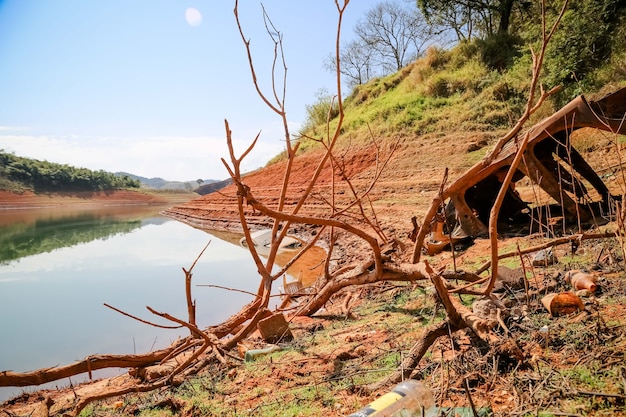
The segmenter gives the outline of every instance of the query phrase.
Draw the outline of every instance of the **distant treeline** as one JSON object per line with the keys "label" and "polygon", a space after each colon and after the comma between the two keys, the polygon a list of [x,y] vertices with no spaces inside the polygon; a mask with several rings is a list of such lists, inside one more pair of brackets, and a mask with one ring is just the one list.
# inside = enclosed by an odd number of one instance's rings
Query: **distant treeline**
{"label": "distant treeline", "polygon": [[125,175],[121,176],[101,170],[97,171],[61,164],[20,157],[0,150],[0,185],[6,185],[11,184],[14,188],[18,185],[38,192],[49,191],[97,191],[130,188],[139,188],[142,183]]}

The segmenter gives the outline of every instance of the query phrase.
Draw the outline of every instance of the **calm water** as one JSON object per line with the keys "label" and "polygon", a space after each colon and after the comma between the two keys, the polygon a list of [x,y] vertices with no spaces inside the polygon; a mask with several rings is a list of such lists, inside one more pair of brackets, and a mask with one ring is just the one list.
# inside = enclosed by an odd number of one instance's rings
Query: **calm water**
{"label": "calm water", "polygon": [[[220,322],[252,299],[249,295],[196,285],[213,284],[255,292],[258,285],[258,274],[248,252],[237,245],[181,223],[158,215],[160,208],[112,207],[105,210],[75,211],[0,211],[0,370],[24,372],[40,368],[71,363],[92,354],[115,354],[140,353],[165,347],[179,336],[188,334],[186,330],[166,330],[145,325],[105,307],[106,303],[138,317],[163,324],[171,324],[150,313],[145,306],[183,319],[187,319],[183,267],[189,269],[204,246],[210,241],[210,245],[193,270],[193,295],[197,303],[197,324],[202,328]],[[21,392],[23,388],[0,388],[0,402]],[[59,381],[50,385],[63,385],[69,381]]]}

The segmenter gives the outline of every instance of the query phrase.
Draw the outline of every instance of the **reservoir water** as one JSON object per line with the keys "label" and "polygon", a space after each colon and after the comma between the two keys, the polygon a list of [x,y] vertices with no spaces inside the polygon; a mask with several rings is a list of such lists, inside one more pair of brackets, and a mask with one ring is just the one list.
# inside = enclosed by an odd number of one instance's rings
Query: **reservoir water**
{"label": "reservoir water", "polygon": [[[169,330],[146,325],[105,307],[106,303],[135,316],[164,325],[172,324],[150,313],[145,306],[187,320],[183,268],[189,269],[205,245],[210,244],[194,268],[192,292],[197,305],[197,323],[200,328],[219,323],[252,299],[250,295],[216,288],[196,285],[209,284],[256,292],[259,280],[256,268],[248,252],[237,244],[236,239],[231,242],[157,214],[165,207],[110,207],[80,211],[66,209],[52,210],[0,210],[0,371],[26,372],[45,367],[69,364],[93,354],[118,354],[143,353],[165,347],[177,338],[189,334],[185,329]],[[25,388],[0,388],[0,402],[22,392]],[[69,380],[53,382],[47,386],[68,385]]]}

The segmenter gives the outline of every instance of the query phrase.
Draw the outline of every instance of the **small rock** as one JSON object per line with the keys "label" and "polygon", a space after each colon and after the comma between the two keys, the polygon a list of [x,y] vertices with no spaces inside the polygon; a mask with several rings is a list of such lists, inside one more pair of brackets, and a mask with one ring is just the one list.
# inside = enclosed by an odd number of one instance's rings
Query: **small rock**
{"label": "small rock", "polygon": [[525,306],[515,306],[510,309],[510,315],[511,319],[516,320],[520,320],[527,317],[527,307]]}
{"label": "small rock", "polygon": [[486,298],[475,301],[472,306],[473,312],[475,315],[484,319],[487,321],[489,327],[492,328],[496,326],[498,322],[498,307],[493,300]]}
{"label": "small rock", "polygon": [[549,249],[544,249],[537,252],[535,254],[532,262],[533,266],[541,267],[542,266],[544,267],[558,263],[558,259],[554,254],[551,248],[547,248]]}
{"label": "small rock", "polygon": [[507,287],[513,290],[518,290],[524,288],[524,273],[522,268],[518,268],[512,269],[502,265],[498,266],[498,278],[495,283],[494,292],[500,292],[504,291]]}

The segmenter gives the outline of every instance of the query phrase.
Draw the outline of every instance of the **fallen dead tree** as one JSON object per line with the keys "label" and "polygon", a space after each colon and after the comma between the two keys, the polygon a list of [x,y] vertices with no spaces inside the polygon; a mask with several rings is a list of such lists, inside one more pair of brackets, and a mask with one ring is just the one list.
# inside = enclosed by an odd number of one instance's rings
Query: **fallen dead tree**
{"label": "fallen dead tree", "polygon": [[[529,129],[526,133],[526,148],[521,153],[523,162],[515,169],[500,209],[498,229],[502,234],[508,231],[522,231],[528,233],[543,230],[549,217],[545,207],[531,207],[531,202],[523,201],[516,190],[515,183],[527,178],[547,193],[556,202],[551,212],[563,217],[566,224],[574,224],[577,228],[606,222],[609,214],[615,210],[614,201],[622,196],[613,196],[604,182],[572,144],[571,135],[575,130],[588,127],[619,134],[626,133],[624,118],[626,111],[626,87],[595,101],[587,101],[584,96],[579,96],[560,110]],[[491,154],[443,189],[440,196],[432,205],[416,238],[414,259],[419,261],[420,248],[423,244],[430,253],[436,253],[452,242],[467,238],[487,236],[490,213],[504,179],[520,149],[520,140],[511,139],[496,153]],[[423,242],[427,233],[431,233],[431,240]],[[446,200],[444,214],[440,209]]]}
{"label": "fallen dead tree", "polygon": [[111,368],[135,368],[148,366],[160,362],[169,356],[180,346],[176,344],[165,349],[144,354],[130,355],[91,355],[81,361],[71,364],[65,366],[41,369],[34,372],[23,373],[8,371],[0,371],[0,386],[6,386],[21,387],[39,385],[84,373],[88,373],[90,377],[92,372],[100,369]]}

